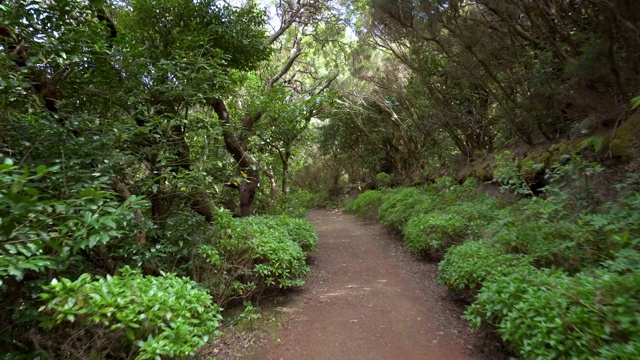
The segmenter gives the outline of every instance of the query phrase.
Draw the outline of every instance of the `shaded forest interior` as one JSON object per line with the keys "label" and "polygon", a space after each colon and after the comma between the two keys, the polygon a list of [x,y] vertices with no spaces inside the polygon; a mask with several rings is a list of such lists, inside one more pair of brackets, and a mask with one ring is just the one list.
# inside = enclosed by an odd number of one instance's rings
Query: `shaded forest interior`
{"label": "shaded forest interior", "polygon": [[[313,206],[337,206],[347,197],[349,210],[409,234],[408,247],[418,255],[443,259],[448,249],[478,238],[497,218],[476,219],[471,209],[443,220],[407,218],[406,197],[424,200],[498,214],[506,208],[526,215],[500,224],[512,230],[497,249],[473,242],[448,264],[472,263],[467,254],[506,256],[504,263],[538,279],[539,283],[586,284],[609,275],[618,280],[602,293],[632,289],[640,277],[639,231],[630,219],[639,219],[638,178],[640,167],[640,67],[640,2],[633,0],[478,0],[359,0],[279,0],[274,2],[194,0],[0,0],[0,351],[16,358],[178,358],[191,355],[216,335],[225,320],[221,309],[245,305],[269,292],[301,286],[309,269],[305,259],[315,248],[315,230],[301,217]],[[620,357],[640,354],[637,291],[629,290],[622,316],[596,335],[585,356]],[[500,327],[504,319],[486,317],[492,297],[478,293],[481,280],[452,289],[486,302],[471,306],[470,320]],[[491,180],[504,189],[504,203],[494,203],[469,190]],[[535,223],[526,234],[552,230],[541,247],[532,249],[516,240],[529,236],[514,229]],[[429,246],[424,237],[424,221],[446,227],[449,234]],[[584,230],[595,244],[575,238],[561,244],[555,239]],[[458,228],[457,222],[482,221],[475,230]],[[525,358],[539,355],[515,345],[513,350]],[[424,216],[443,209],[424,206]],[[596,302],[604,313],[609,303]],[[563,230],[554,226],[564,218]]]}

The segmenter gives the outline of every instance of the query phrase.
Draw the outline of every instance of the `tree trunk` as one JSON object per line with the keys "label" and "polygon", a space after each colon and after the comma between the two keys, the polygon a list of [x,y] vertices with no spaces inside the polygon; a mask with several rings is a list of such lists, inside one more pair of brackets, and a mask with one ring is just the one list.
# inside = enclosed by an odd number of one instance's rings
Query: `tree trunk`
{"label": "tree trunk", "polygon": [[[251,216],[259,179],[259,164],[246,152],[244,142],[231,128],[229,123],[230,119],[226,106],[221,99],[216,99],[210,103],[212,107],[224,126],[223,135],[225,146],[236,162],[239,170],[246,181],[242,182],[239,187],[240,199],[240,204],[238,216],[243,217]],[[250,123],[246,120],[245,123]]]}
{"label": "tree trunk", "polygon": [[[115,178],[112,181],[113,188],[120,196],[122,201],[128,200],[132,195],[131,193],[124,183]],[[139,230],[134,236],[137,243],[142,245],[146,242],[147,232],[143,230]],[[140,223],[144,223],[144,217],[142,212],[139,208],[134,213],[137,221]]]}
{"label": "tree trunk", "polygon": [[288,163],[291,156],[291,152],[290,150],[286,150],[284,154],[281,155],[282,167],[282,193],[286,198],[287,190],[287,179],[289,171],[288,172],[289,168]]}
{"label": "tree trunk", "polygon": [[271,169],[266,166],[263,165],[262,168],[263,173],[266,175],[269,181],[270,187],[270,202],[269,206],[271,211],[275,210],[275,205],[277,198],[277,186],[276,179],[274,173]]}
{"label": "tree trunk", "polygon": [[259,171],[257,170],[249,169],[247,172],[247,181],[241,183],[239,187],[240,195],[240,206],[238,215],[241,217],[247,217],[252,214],[253,206],[254,201],[258,186],[258,181]]}

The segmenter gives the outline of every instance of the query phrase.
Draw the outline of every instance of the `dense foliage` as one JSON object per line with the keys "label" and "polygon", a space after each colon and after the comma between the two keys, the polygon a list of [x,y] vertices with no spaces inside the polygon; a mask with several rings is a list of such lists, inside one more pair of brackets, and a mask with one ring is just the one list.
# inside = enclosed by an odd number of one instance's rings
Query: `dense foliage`
{"label": "dense foliage", "polygon": [[[408,249],[419,256],[430,255],[440,260],[438,281],[463,299],[471,302],[465,316],[476,327],[486,323],[494,326],[508,347],[522,359],[581,358],[628,359],[640,356],[640,297],[638,291],[640,271],[640,240],[638,191],[640,185],[635,175],[618,185],[615,200],[599,201],[585,192],[575,193],[580,183],[564,181],[577,173],[593,171],[594,165],[575,158],[563,164],[557,164],[548,172],[549,184],[538,197],[520,199],[513,197],[510,202],[494,200],[475,190],[476,182],[468,181],[463,185],[456,185],[446,178],[428,186],[366,192],[346,209],[361,217],[368,216],[367,206],[379,209],[378,220],[403,232],[404,242]],[[519,194],[528,186],[515,171],[503,185],[503,189]],[[592,187],[597,180],[592,177],[582,185]],[[499,168],[495,171],[506,175],[509,169]]]}
{"label": "dense foliage", "polygon": [[[57,338],[43,335],[38,346],[46,349],[59,348],[57,352],[46,354],[51,357],[100,358],[111,356],[129,358],[136,354],[135,359],[155,359],[161,356],[177,358],[192,354],[211,337],[215,336],[221,319],[219,307],[211,302],[211,296],[194,282],[171,274],[159,277],[145,277],[140,273],[124,267],[119,275],[92,280],[86,273],[74,281],[64,278],[52,281],[50,285],[44,286],[40,297],[46,304],[39,310],[44,311],[40,326],[58,334]],[[56,344],[50,341],[61,342]]]}
{"label": "dense foliage", "polygon": [[[462,179],[470,174],[488,180],[493,176],[485,160],[494,158],[491,154],[508,148],[520,155],[536,148],[545,150],[552,144],[565,143],[558,148],[577,147],[580,143],[592,145],[601,156],[630,157],[639,146],[632,138],[637,135],[637,122],[630,119],[631,100],[638,96],[640,53],[640,3],[631,1],[531,1],[509,0],[453,1],[426,0],[415,1],[365,0],[352,3],[356,16],[353,20],[357,40],[351,51],[350,77],[337,87],[340,98],[332,112],[324,114],[326,122],[321,131],[320,153],[326,170],[326,162],[344,174],[342,186],[373,183],[375,175],[381,172],[391,175],[395,182],[419,181],[447,175]],[[536,163],[551,165],[547,158]]]}
{"label": "dense foliage", "polygon": [[[286,86],[293,73],[313,66],[301,61],[310,56],[309,29],[336,26],[326,7],[307,2],[279,4],[269,24],[282,24],[269,35],[265,10],[253,4],[231,4],[213,0],[111,1],[107,0],[19,1],[0,1],[0,353],[11,358],[127,359],[185,358],[218,334],[221,307],[234,306],[270,290],[300,286],[309,270],[305,258],[315,247],[315,231],[306,221],[285,215],[303,216],[313,202],[287,181],[309,121],[330,99],[327,88],[336,74],[297,75],[296,87]],[[242,220],[232,216],[257,216]],[[282,214],[262,218],[260,214]]]}
{"label": "dense foliage", "polygon": [[[337,204],[344,195],[365,191],[346,208],[364,219],[376,219],[404,235],[406,245],[415,255],[442,259],[440,281],[461,295],[478,298],[467,314],[474,324],[492,323],[516,353],[525,358],[578,357],[626,358],[638,352],[638,226],[640,219],[638,184],[640,137],[640,2],[623,0],[581,2],[500,0],[461,1],[309,0],[272,2],[200,0],[0,0],[0,352],[16,358],[179,358],[192,354],[218,330],[221,310],[273,290],[300,286],[309,270],[305,260],[317,241],[312,227],[301,218],[310,207]],[[479,191],[473,176],[498,183],[512,201],[496,200]]]}

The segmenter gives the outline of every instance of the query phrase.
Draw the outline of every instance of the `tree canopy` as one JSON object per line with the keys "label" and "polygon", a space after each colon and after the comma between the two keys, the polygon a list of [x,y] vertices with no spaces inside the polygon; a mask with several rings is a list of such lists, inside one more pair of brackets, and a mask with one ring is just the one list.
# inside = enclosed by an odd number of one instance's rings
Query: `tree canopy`
{"label": "tree canopy", "polygon": [[[633,107],[640,103],[640,4],[632,0],[469,1],[417,0],[279,0],[267,2],[203,0],[0,0],[0,325],[0,351],[24,356],[141,358],[191,355],[216,332],[221,306],[254,297],[269,289],[299,286],[308,270],[304,258],[314,247],[313,230],[302,220],[271,215],[300,215],[307,207],[335,202],[351,190],[432,181],[438,177],[523,178],[527,197],[545,185],[544,173],[558,153],[585,151],[590,159],[622,166],[623,172],[638,173],[638,118]],[[171,308],[181,321],[144,320],[163,300],[147,292],[151,289],[180,298],[184,307]],[[128,287],[144,295],[127,297],[131,311],[91,294],[118,294]],[[518,163],[510,174],[492,172],[497,164]],[[86,335],[68,338],[83,326],[89,329]],[[101,306],[111,309],[108,315],[98,313]]]}

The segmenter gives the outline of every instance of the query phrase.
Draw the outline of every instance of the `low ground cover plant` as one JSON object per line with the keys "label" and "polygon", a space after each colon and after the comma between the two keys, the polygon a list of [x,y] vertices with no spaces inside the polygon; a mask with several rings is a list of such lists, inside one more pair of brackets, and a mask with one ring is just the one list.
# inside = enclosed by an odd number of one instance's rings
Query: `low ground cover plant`
{"label": "low ground cover plant", "polygon": [[393,229],[401,231],[410,219],[417,214],[421,214],[428,213],[438,208],[439,204],[435,193],[426,188],[419,188],[401,187],[388,192],[379,208],[378,219],[383,224],[388,226]]}
{"label": "low ground cover plant", "polygon": [[316,249],[317,235],[312,225],[307,220],[280,215],[274,216],[255,216],[247,218],[232,218],[228,211],[219,211],[217,223],[224,224],[225,230],[221,232],[215,243],[200,247],[197,264],[200,281],[209,290],[218,304],[224,305],[230,302],[236,302],[257,296],[270,289],[283,289],[302,286],[304,277],[310,272],[306,262],[308,255]]}
{"label": "low ground cover plant", "polygon": [[439,264],[438,282],[448,287],[453,291],[457,293],[470,292],[475,294],[488,279],[505,275],[531,268],[531,257],[517,254],[507,254],[499,247],[482,239],[467,242],[459,246],[455,246],[450,249]]}
{"label": "low ground cover plant", "polygon": [[525,271],[516,271],[509,275],[488,278],[484,283],[475,303],[467,310],[466,316],[475,327],[485,322],[495,325],[503,340],[524,359],[557,359],[564,358],[587,359],[632,359],[640,356],[640,322],[637,315],[640,311],[640,272],[636,269],[629,272],[621,272],[604,269],[586,271],[572,276],[559,270],[530,268]]}
{"label": "low ground cover plant", "polygon": [[412,217],[403,229],[404,243],[407,248],[417,256],[423,256],[428,253],[432,255],[436,256],[445,249],[453,245],[462,241],[467,235],[467,225],[464,219],[458,215],[445,212],[433,212]]}
{"label": "low ground cover plant", "polygon": [[[404,242],[407,248],[417,256],[422,256],[428,253],[438,259],[450,247],[462,243],[466,240],[478,239],[489,223],[496,219],[498,205],[497,201],[489,198],[485,195],[478,195],[475,201],[458,202],[453,205],[444,207],[440,210],[412,216],[403,229]],[[450,196],[445,193],[445,197]]]}
{"label": "low ground cover plant", "polygon": [[[18,167],[9,159],[0,165],[0,196],[5,206],[1,211],[0,238],[0,289],[2,309],[0,319],[3,327],[0,336],[6,358],[131,359],[181,358],[195,353],[209,338],[216,337],[221,308],[250,299],[271,288],[279,289],[300,286],[309,270],[306,261],[308,254],[315,250],[317,238],[314,228],[305,220],[281,215],[234,219],[228,211],[217,211],[214,227],[188,212],[173,212],[162,231],[135,215],[149,203],[142,197],[132,197],[121,203],[109,187],[108,178],[81,171],[71,174],[63,173],[60,167]],[[61,195],[48,189],[58,183],[67,194]],[[65,184],[73,175],[83,179],[73,186]],[[146,239],[138,236],[145,231]]]}
{"label": "low ground cover plant", "polygon": [[[640,181],[632,177],[615,187],[618,197],[615,201],[604,202],[597,199],[592,181],[594,175],[603,171],[598,165],[571,156],[550,167],[547,177],[549,183],[537,197],[529,183],[524,183],[523,169],[514,168],[514,161],[505,165],[513,168],[500,170],[498,178],[504,189],[525,196],[513,203],[506,205],[476,191],[477,182],[470,180],[459,186],[449,178],[443,178],[426,187],[389,189],[375,194],[375,204],[379,207],[378,220],[391,228],[403,230],[404,243],[409,250],[419,256],[439,251],[445,254],[439,265],[438,282],[471,303],[465,316],[473,325],[488,324],[494,326],[506,344],[522,359],[600,358],[605,359],[632,359],[640,357],[640,255]],[[358,213],[366,213],[368,201],[359,203]]]}
{"label": "low ground cover plant", "polygon": [[350,213],[353,214],[362,219],[373,220],[377,220],[379,208],[383,201],[386,195],[386,192],[381,190],[367,190],[361,194],[354,200],[348,204],[345,210]]}
{"label": "low ground cover plant", "polygon": [[[181,358],[194,353],[216,333],[221,320],[220,307],[212,302],[211,296],[193,281],[170,274],[162,276],[144,276],[138,271],[125,267],[119,271],[119,275],[93,278],[86,273],[73,281],[66,278],[54,279],[45,287],[39,297],[47,304],[41,307],[41,326],[56,334],[55,338],[39,338],[44,348],[57,348],[58,352],[49,355],[59,358],[71,357],[93,359],[115,356],[124,359],[156,359],[162,357]],[[57,344],[47,343],[56,340]]]}

